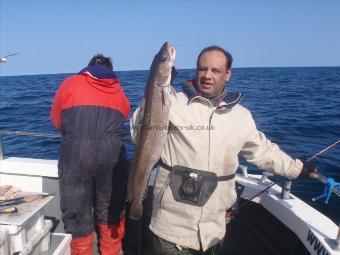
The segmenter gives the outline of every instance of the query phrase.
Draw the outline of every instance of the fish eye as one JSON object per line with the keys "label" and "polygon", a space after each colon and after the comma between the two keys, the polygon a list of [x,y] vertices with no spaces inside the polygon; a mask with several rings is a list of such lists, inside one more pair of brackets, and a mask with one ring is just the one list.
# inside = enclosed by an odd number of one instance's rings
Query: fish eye
{"label": "fish eye", "polygon": [[167,59],[166,56],[162,56],[161,58],[161,62],[164,63],[165,63]]}

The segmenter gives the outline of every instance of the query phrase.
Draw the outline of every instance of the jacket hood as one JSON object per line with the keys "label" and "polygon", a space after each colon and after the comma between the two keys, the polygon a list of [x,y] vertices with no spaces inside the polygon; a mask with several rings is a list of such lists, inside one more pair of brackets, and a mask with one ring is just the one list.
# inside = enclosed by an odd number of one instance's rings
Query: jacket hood
{"label": "jacket hood", "polygon": [[88,66],[80,71],[77,75],[83,75],[86,79],[89,84],[99,90],[103,91],[107,93],[118,93],[121,89],[120,82],[112,70],[106,66],[97,64],[98,65],[94,65]]}
{"label": "jacket hood", "polygon": [[236,105],[243,99],[244,95],[244,93],[238,92],[228,92],[226,86],[225,88],[220,95],[216,97],[211,99],[207,99],[201,96],[201,95],[195,86],[196,82],[195,80],[188,80],[183,83],[183,91],[186,95],[188,98],[188,103],[190,103],[197,98],[198,99],[200,99],[209,100],[212,105],[216,107],[217,107],[218,110],[230,109],[234,107]]}

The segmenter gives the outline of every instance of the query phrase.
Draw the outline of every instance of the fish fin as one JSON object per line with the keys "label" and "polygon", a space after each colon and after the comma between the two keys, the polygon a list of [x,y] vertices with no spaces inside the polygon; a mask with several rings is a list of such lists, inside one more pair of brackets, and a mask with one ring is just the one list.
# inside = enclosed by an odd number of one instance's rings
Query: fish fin
{"label": "fish fin", "polygon": [[131,207],[129,213],[129,217],[134,220],[138,220],[142,217],[143,213],[143,205],[140,203],[132,202]]}

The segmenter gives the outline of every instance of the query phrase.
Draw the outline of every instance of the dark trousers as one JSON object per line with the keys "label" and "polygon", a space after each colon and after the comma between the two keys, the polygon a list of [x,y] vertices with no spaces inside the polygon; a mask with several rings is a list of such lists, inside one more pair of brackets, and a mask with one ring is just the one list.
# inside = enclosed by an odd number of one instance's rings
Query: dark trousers
{"label": "dark trousers", "polygon": [[217,255],[219,252],[221,248],[222,244],[222,242],[210,248],[206,251],[205,252],[176,246],[176,244],[167,241],[158,237],[159,236],[153,235],[152,240],[152,255]]}
{"label": "dark trousers", "polygon": [[65,231],[72,234],[73,237],[83,237],[94,231],[95,225],[100,224],[105,224],[110,225],[117,224],[121,218],[125,206],[126,192],[126,185],[128,174],[129,163],[126,159],[124,150],[120,154],[119,160],[100,162],[97,160],[91,160],[91,158],[85,158],[79,162],[66,164],[61,160],[58,167],[59,173],[60,203]]}

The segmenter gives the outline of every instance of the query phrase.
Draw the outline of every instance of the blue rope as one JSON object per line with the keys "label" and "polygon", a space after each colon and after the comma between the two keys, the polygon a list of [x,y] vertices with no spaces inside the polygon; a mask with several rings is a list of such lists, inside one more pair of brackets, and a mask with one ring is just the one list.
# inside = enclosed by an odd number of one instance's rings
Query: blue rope
{"label": "blue rope", "polygon": [[340,192],[340,183],[333,180],[335,179],[331,178],[328,178],[324,175],[320,173],[318,173],[319,177],[318,179],[322,182],[324,183],[324,189],[322,193],[321,193],[317,196],[313,198],[312,197],[312,201],[315,201],[325,197],[325,203],[328,203],[329,200],[331,195],[334,191],[338,196]]}

